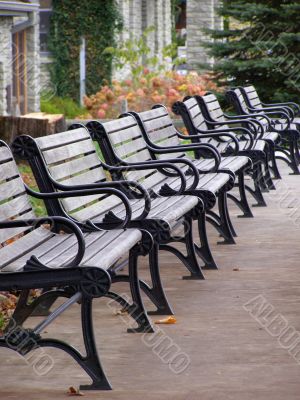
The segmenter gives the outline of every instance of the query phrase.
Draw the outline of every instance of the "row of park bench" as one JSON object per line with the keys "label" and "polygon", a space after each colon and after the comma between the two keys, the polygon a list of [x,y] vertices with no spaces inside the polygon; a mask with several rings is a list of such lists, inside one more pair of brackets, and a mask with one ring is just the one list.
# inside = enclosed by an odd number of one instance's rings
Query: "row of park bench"
{"label": "row of park bench", "polygon": [[[253,217],[247,195],[253,196],[258,206],[265,206],[264,192],[275,189],[273,179],[281,178],[276,159],[284,160],[294,173],[299,173],[298,124],[296,117],[300,107],[292,103],[266,105],[260,102],[254,87],[231,89],[226,95],[235,107],[238,117],[224,114],[216,97],[212,94],[190,97],[174,104],[173,111],[183,119],[189,135],[182,135],[176,128],[166,108],[161,104],[141,113],[129,112],[110,122],[89,121],[85,126],[79,124],[71,125],[68,131],[34,139],[25,135],[17,137],[10,148],[0,141],[0,243],[1,271],[0,290],[20,292],[19,301],[4,336],[0,339],[0,345],[17,351],[23,355],[40,346],[52,346],[66,351],[77,361],[93,381],[83,389],[109,389],[110,385],[100,363],[93,334],[92,303],[94,298],[107,297],[116,301],[129,313],[135,322],[132,332],[154,332],[148,314],[173,314],[161,282],[158,254],[161,250],[170,252],[180,260],[188,270],[185,279],[204,279],[203,270],[217,268],[206,233],[206,223],[210,223],[223,239],[223,243],[234,244],[236,233],[228,211],[227,199],[232,200],[240,209],[243,217]],[[41,336],[42,330],[74,303],[80,303],[83,339],[87,354],[83,355],[67,343]],[[29,161],[40,192],[33,191],[22,180],[14,158]],[[149,255],[150,284],[140,279],[138,272],[138,258]],[[30,196],[43,200],[47,211],[48,217],[37,218],[31,206]],[[115,291],[116,282],[128,282],[132,297],[132,302]],[[31,330],[22,325],[33,313],[45,316],[44,320]],[[141,291],[153,302],[153,310],[145,311]],[[41,295],[29,303],[30,291],[36,288],[42,289]],[[194,239],[192,226],[196,222],[200,241]],[[53,304],[59,298],[66,299],[53,310]],[[185,253],[178,250],[176,243],[184,243]]]}

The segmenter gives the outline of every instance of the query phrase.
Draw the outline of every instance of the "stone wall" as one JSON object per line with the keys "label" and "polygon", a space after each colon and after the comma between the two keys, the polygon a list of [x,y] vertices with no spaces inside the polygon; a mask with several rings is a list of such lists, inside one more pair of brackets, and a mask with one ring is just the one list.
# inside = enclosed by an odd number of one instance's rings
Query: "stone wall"
{"label": "stone wall", "polygon": [[[162,62],[162,49],[167,45],[171,43],[171,31],[172,27],[171,14],[171,0],[119,0],[119,9],[123,18],[124,26],[124,30],[119,36],[118,40],[123,41],[132,38],[139,38],[144,30],[148,27],[152,26],[156,27],[154,31],[149,33],[147,40],[147,44],[151,50],[151,55],[157,55]],[[129,68],[125,68],[120,71],[114,71],[114,78],[121,79],[129,75]],[[167,66],[171,68],[171,60],[167,60]]]}
{"label": "stone wall", "polygon": [[13,22],[13,17],[4,17],[0,19],[1,40],[0,41],[0,115],[7,115],[7,103],[6,99],[7,95],[7,86],[12,84],[12,44],[11,29]]}
{"label": "stone wall", "polygon": [[187,62],[189,66],[196,68],[203,64],[213,64],[213,59],[209,57],[205,48],[201,44],[202,41],[208,41],[209,39],[202,30],[207,28],[212,29],[220,29],[222,26],[222,20],[215,12],[215,8],[219,5],[219,0],[187,0]]}
{"label": "stone wall", "polygon": [[39,13],[32,13],[30,18],[32,23],[31,27],[27,29],[27,72],[27,91],[28,113],[40,111],[40,53],[39,28]]}
{"label": "stone wall", "polygon": [[[26,51],[27,55],[26,59],[27,81],[27,98],[28,112],[36,112],[40,110],[40,89],[39,74],[40,70],[39,33],[39,22],[37,13],[32,13],[30,18],[32,25],[26,29]],[[0,29],[1,33],[0,48],[0,115],[8,115],[9,111],[11,112],[14,110],[9,110],[10,107],[7,103],[7,90],[9,87],[12,92],[13,78],[13,56],[12,29],[18,19],[20,23],[20,18],[6,17],[0,17]]]}

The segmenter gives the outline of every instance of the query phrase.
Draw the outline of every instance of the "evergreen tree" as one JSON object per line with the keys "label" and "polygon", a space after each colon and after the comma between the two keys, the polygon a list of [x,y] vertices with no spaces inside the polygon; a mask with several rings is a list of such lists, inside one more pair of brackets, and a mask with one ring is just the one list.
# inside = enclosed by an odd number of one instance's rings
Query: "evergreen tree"
{"label": "evergreen tree", "polygon": [[272,100],[279,101],[289,100],[300,101],[300,6],[299,1],[279,0],[261,0],[257,1],[245,0],[228,0],[224,2],[217,12],[224,18],[224,30],[213,30],[207,31],[213,40],[205,44],[208,48],[209,52],[215,59],[214,67],[219,85],[233,86],[244,85],[248,83],[253,83],[264,100],[268,101]]}

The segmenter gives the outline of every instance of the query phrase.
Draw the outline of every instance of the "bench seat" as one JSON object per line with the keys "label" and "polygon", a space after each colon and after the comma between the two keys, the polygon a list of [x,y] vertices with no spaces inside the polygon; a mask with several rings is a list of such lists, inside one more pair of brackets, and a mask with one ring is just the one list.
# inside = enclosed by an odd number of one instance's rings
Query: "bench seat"
{"label": "bench seat", "polygon": [[[41,227],[31,232],[30,232],[11,244],[0,249],[1,268],[1,272],[19,272],[23,270],[27,260],[34,255],[49,268],[61,268],[75,256],[77,251],[77,240],[75,236],[71,234],[56,234],[43,227]],[[88,266],[99,267],[103,269],[108,270],[114,266],[120,259],[124,255],[128,254],[130,249],[141,240],[142,236],[141,231],[133,228],[128,230],[120,230],[106,231],[91,233],[85,233],[84,238],[86,246],[85,254],[80,264],[81,267]]]}

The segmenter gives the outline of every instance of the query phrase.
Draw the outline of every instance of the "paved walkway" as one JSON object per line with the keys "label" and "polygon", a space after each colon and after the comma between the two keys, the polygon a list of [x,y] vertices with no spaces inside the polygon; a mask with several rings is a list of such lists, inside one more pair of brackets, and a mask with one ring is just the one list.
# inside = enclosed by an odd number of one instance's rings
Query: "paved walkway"
{"label": "paved walkway", "polygon": [[[114,390],[109,392],[85,393],[85,399],[152,400],[298,400],[300,396],[300,361],[300,344],[288,340],[288,335],[278,336],[285,326],[300,332],[300,177],[288,175],[285,168],[284,180],[278,183],[278,190],[266,195],[268,208],[254,208],[255,219],[239,219],[234,216],[233,221],[239,235],[236,246],[212,246],[220,267],[220,271],[206,271],[206,281],[185,281],[180,279],[185,270],[172,256],[163,255],[161,259],[162,273],[167,293],[176,313],[177,325],[161,326],[160,337],[172,341],[174,346],[169,356],[170,363],[164,363],[156,353],[158,340],[154,335],[147,343],[142,335],[125,334],[126,323],[107,306],[103,300],[95,302],[94,316],[96,323],[96,334],[102,361]],[[85,375],[68,356],[57,350],[45,349],[54,359],[54,366],[48,374],[40,377],[35,374],[32,361],[27,364],[11,351],[1,349],[0,374],[1,378],[0,399],[55,400],[67,398],[66,391],[69,386],[87,382]],[[56,333],[59,338],[70,340],[76,345],[80,343],[79,326],[75,307],[64,316],[63,328],[58,321],[49,328],[48,333]],[[185,370],[180,373],[175,354],[176,349],[181,351],[183,362],[190,361]],[[215,232],[208,230],[212,243],[218,241]],[[259,316],[258,310],[261,305],[266,311]],[[256,297],[257,309],[253,306]],[[238,212],[232,208],[233,215]],[[298,337],[295,331],[294,340]]]}

